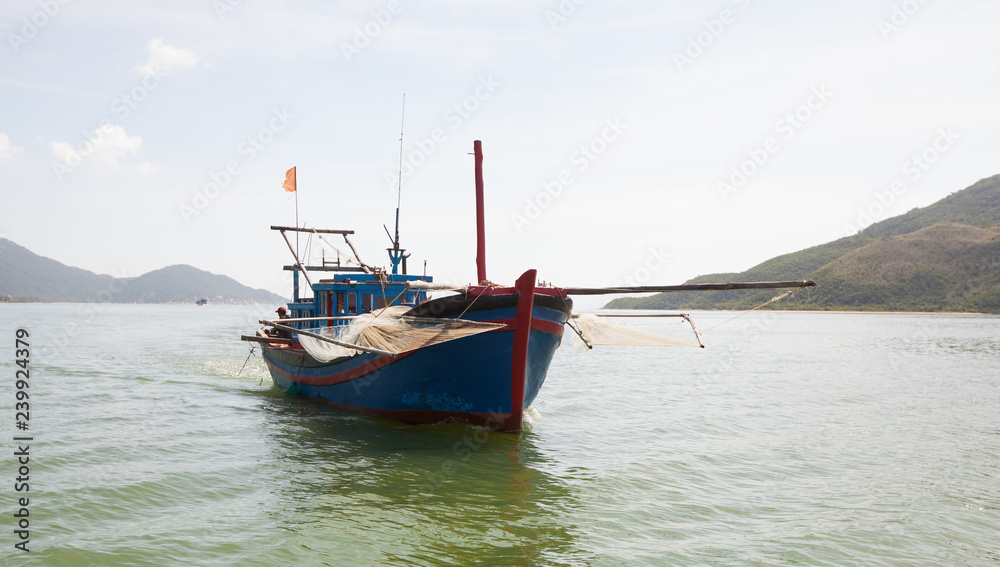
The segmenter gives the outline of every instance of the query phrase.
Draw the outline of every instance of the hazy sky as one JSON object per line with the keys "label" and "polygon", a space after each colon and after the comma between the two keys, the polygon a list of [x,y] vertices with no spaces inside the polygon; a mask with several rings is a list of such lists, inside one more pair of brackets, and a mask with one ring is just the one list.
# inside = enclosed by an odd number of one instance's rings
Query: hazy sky
{"label": "hazy sky", "polygon": [[807,2],[786,0],[457,2],[444,0],[351,2],[242,0],[152,1],[5,0],[0,8],[0,189],[3,195],[0,234],[44,256],[100,273],[132,276],[180,262],[233,277],[245,284],[289,294],[280,266],[291,261],[284,243],[268,226],[295,223],[295,198],[280,188],[287,168],[297,166],[300,224],[352,230],[365,262],[383,265],[395,208],[402,102],[405,93],[401,236],[414,273],[427,268],[440,281],[467,283],[475,278],[475,225],[472,141],[481,139],[485,150],[488,274],[493,281],[511,283],[524,269],[538,268],[540,278],[568,286],[677,283],[703,273],[743,270],[771,257],[834,240],[868,224],[935,201],[1000,171],[1000,33],[1000,3],[994,1],[886,0]]}

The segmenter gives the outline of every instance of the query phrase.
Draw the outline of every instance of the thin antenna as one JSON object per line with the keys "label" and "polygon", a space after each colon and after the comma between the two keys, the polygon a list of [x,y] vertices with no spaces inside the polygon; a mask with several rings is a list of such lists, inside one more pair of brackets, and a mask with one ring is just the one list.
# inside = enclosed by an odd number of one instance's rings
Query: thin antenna
{"label": "thin antenna", "polygon": [[398,177],[397,200],[396,218],[395,237],[395,246],[398,250],[399,238],[399,212],[401,201],[401,179],[403,151],[403,135],[405,120],[405,93],[403,93],[403,99],[401,117],[400,150]]}
{"label": "thin antenna", "polygon": [[[405,250],[400,249],[399,244],[399,223],[401,199],[401,191],[403,148],[404,129],[405,119],[405,93],[403,93],[403,102],[400,132],[400,147],[397,194],[397,203],[395,223],[395,239],[390,235],[393,247],[388,250],[389,255],[392,266],[392,275],[398,274],[399,263],[403,258]],[[403,262],[403,271],[405,276],[405,262]]]}
{"label": "thin antenna", "polygon": [[[296,180],[295,203],[295,218],[296,228],[299,228],[299,211],[298,204],[297,175],[297,171],[296,173]],[[299,248],[299,234],[300,233],[296,232],[296,255],[298,260]]]}

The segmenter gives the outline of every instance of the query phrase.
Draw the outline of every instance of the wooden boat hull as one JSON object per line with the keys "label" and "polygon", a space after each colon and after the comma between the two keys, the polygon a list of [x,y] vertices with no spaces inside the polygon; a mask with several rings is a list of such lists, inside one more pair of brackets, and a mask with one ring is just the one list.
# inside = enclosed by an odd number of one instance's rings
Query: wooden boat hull
{"label": "wooden boat hull", "polygon": [[336,407],[385,417],[411,423],[464,422],[485,426],[493,430],[514,431],[521,429],[523,411],[532,403],[541,387],[571,311],[571,303],[564,298],[534,293],[534,274],[532,269],[529,293],[432,300],[414,310],[415,315],[431,315],[507,324],[504,328],[426,347],[392,356],[369,353],[324,363],[313,358],[294,342],[290,345],[263,344],[263,356],[275,385],[287,392],[316,398]]}

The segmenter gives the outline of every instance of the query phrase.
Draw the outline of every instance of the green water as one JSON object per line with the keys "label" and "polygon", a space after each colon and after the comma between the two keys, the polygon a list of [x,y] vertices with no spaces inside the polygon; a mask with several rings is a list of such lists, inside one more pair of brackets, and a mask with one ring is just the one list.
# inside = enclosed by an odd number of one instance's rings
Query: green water
{"label": "green water", "polygon": [[[999,565],[1000,547],[1000,316],[753,313],[705,334],[708,349],[604,347],[588,353],[562,347],[520,436],[458,426],[411,426],[339,412],[273,390],[257,353],[237,377],[250,349],[237,339],[269,311],[263,307],[0,305],[0,362],[6,379],[0,393],[4,454],[0,500],[4,516],[0,565],[832,565]],[[30,434],[30,553],[15,550],[17,449],[12,436]],[[15,431],[14,333],[19,326],[30,331],[30,430]],[[694,319],[704,329],[733,315],[701,312]],[[642,320],[633,324],[651,331],[674,322]]]}

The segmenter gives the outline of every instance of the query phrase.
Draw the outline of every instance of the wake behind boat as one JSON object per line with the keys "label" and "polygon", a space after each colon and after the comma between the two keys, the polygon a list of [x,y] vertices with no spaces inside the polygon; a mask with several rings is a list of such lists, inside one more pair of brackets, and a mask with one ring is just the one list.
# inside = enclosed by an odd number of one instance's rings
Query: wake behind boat
{"label": "wake behind boat", "polygon": [[[685,285],[660,288],[561,288],[538,284],[536,269],[526,270],[511,287],[493,284],[486,278],[482,161],[482,145],[474,142],[477,207],[477,285],[455,287],[436,284],[431,277],[406,274],[406,252],[399,247],[398,206],[394,247],[389,249],[390,271],[363,263],[349,238],[353,231],[271,226],[282,234],[296,262],[284,268],[293,272],[293,299],[278,319],[261,321],[265,328],[242,339],[260,344],[274,384],[286,392],[316,398],[334,406],[412,423],[466,422],[502,431],[520,431],[524,411],[535,400],[568,324],[590,347],[596,334],[574,321],[571,294],[624,293],[685,289]],[[342,236],[354,257],[311,267],[304,264],[287,236],[291,232]],[[728,289],[810,286],[812,281],[715,284]],[[299,297],[300,273],[305,280],[311,297]],[[428,299],[428,291],[450,290],[454,295]],[[653,336],[643,343],[633,336],[628,344],[658,344]],[[313,283],[310,273],[332,274]]]}

